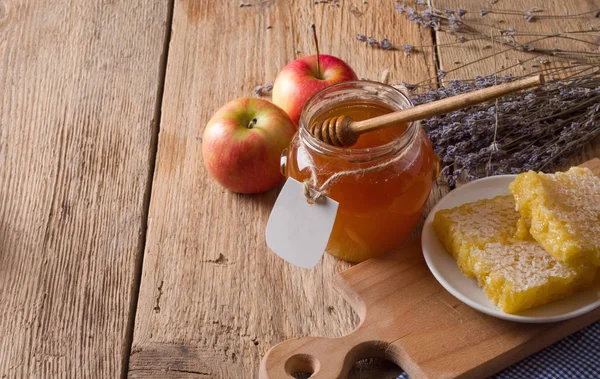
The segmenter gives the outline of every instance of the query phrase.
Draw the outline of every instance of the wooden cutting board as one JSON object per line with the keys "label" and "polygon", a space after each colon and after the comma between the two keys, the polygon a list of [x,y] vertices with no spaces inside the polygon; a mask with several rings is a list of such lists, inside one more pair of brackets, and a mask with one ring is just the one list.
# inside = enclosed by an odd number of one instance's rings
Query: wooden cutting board
{"label": "wooden cutting board", "polygon": [[[361,263],[334,277],[334,285],[361,317],[361,325],[349,335],[334,339],[307,337],[288,340],[271,348],[261,362],[260,379],[290,379],[293,373],[302,372],[314,373],[310,378],[321,379],[346,378],[349,370],[357,360],[370,357],[381,357],[395,362],[407,372],[411,379],[424,378],[479,378],[489,376],[600,319],[600,308],[574,319],[558,323],[540,324],[524,324],[500,320],[476,311],[456,299],[439,284],[426,266],[419,243],[414,241],[385,256]],[[582,165],[588,167],[600,176],[600,159],[595,159]]]}

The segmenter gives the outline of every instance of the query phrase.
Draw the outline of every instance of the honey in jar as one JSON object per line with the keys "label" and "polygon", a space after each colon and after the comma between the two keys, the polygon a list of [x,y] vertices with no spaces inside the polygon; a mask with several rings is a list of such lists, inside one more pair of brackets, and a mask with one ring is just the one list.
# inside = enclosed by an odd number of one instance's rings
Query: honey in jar
{"label": "honey in jar", "polygon": [[307,129],[314,121],[321,121],[336,116],[347,115],[357,122],[412,106],[410,100],[396,88],[379,83],[364,81],[354,81],[331,86],[319,92],[308,101],[303,109],[298,132],[292,141],[287,154],[285,174],[301,182],[308,181],[315,175],[317,184],[323,183],[335,173],[345,172],[326,189],[327,195],[339,203],[338,211],[326,250],[330,254],[347,261],[358,262],[377,256],[396,247],[410,235],[419,221],[437,173],[438,159],[432,149],[431,143],[418,122],[402,125],[396,125],[361,135],[356,144],[348,148],[335,147],[317,139]]}

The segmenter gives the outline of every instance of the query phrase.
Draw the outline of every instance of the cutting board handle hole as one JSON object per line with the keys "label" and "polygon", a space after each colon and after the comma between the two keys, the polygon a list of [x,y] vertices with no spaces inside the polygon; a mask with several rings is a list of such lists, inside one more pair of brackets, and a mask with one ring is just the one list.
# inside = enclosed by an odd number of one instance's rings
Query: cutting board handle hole
{"label": "cutting board handle hole", "polygon": [[306,354],[296,354],[288,359],[285,363],[285,372],[292,377],[297,378],[307,378],[311,376],[315,373],[319,371],[320,367],[320,362],[314,357],[310,355]]}

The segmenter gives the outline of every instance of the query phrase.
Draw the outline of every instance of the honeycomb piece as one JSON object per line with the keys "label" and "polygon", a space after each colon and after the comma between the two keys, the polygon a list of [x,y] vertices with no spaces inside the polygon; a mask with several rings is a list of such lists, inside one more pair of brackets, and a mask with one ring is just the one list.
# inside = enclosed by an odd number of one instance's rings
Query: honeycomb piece
{"label": "honeycomb piece", "polygon": [[585,261],[589,261],[600,267],[600,179],[587,168],[574,167],[564,173],[548,174],[529,172],[521,174],[510,184],[510,188],[515,198],[517,209],[526,223],[530,225],[529,231],[533,238],[541,244],[544,249],[558,260],[570,263]]}
{"label": "honeycomb piece", "polygon": [[589,288],[593,283],[597,269],[594,265],[583,263],[575,265],[560,262],[544,251],[543,247],[532,238],[527,231],[528,226],[515,209],[514,196],[500,196],[467,204],[451,209],[437,212],[433,224],[436,234],[456,260],[462,272],[468,277],[475,277],[487,296],[504,311],[508,313],[515,313],[559,299],[577,291]]}
{"label": "honeycomb piece", "polygon": [[433,225],[438,237],[456,260],[463,273],[468,277],[474,277],[473,265],[470,261],[470,252],[472,247],[483,247],[486,243],[495,242],[507,243],[512,240],[518,230],[517,226],[520,216],[514,209],[515,205],[513,197],[509,196],[499,196],[492,199],[481,200],[450,209],[438,211],[434,218]]}
{"label": "honeycomb piece", "polygon": [[554,257],[550,255],[535,241],[516,241],[507,244],[496,242],[486,244],[483,248],[473,246],[470,254],[474,272],[480,286],[482,286],[487,297],[506,313],[515,313],[563,298],[575,292],[588,288],[593,284],[597,269],[594,265],[585,263],[575,266],[557,261]]}

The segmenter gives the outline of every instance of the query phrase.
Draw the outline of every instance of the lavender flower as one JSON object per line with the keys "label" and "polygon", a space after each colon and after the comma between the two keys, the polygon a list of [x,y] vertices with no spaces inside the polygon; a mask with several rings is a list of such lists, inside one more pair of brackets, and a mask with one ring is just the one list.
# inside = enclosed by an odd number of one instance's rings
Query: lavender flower
{"label": "lavender flower", "polygon": [[362,34],[357,34],[356,39],[361,42],[366,42],[367,40],[367,39],[366,35]]}
{"label": "lavender flower", "polygon": [[373,37],[372,36],[368,38],[367,43],[370,47],[374,47],[374,46],[378,45],[378,41]]}
{"label": "lavender flower", "polygon": [[480,16],[487,16],[485,15],[489,14],[490,11],[486,9],[480,9]]}
{"label": "lavender flower", "polygon": [[266,93],[271,93],[274,85],[274,82],[272,81],[270,82],[265,83],[264,87],[264,91],[268,92]]}
{"label": "lavender flower", "polygon": [[398,14],[403,14],[405,12],[406,4],[407,3],[402,3],[396,2],[395,4],[395,8]]}
{"label": "lavender flower", "polygon": [[273,84],[272,80],[271,82],[266,83],[263,85],[256,86],[253,91],[258,96],[265,96],[269,95],[272,91],[274,82]]}
{"label": "lavender flower", "polygon": [[429,8],[421,12],[421,16],[424,20],[429,21],[431,20],[433,15],[432,10],[433,9]]}
{"label": "lavender flower", "polygon": [[461,8],[458,8],[457,13],[458,16],[460,17],[464,16],[467,12],[467,11]]}
{"label": "lavender flower", "polygon": [[511,26],[504,30],[501,30],[501,35],[512,36],[516,34],[516,31],[513,26]]}
{"label": "lavender flower", "polygon": [[421,6],[422,6],[426,5],[426,1],[424,0],[416,0],[416,5]]}
{"label": "lavender flower", "polygon": [[402,48],[404,52],[405,56],[409,56],[411,53],[414,47],[413,45],[408,44],[404,44],[402,47]]}
{"label": "lavender flower", "polygon": [[410,7],[406,10],[406,12],[408,16],[408,20],[412,22],[412,21],[416,21],[420,19],[421,18],[419,14],[415,10],[414,8]]}
{"label": "lavender flower", "polygon": [[443,79],[444,79],[447,74],[447,72],[441,69],[440,68],[437,72],[437,75],[440,80]]}
{"label": "lavender flower", "polygon": [[458,31],[461,29],[462,23],[458,17],[454,14],[451,14],[448,18],[449,25],[451,26],[454,31]]}
{"label": "lavender flower", "polygon": [[386,38],[385,37],[381,40],[380,44],[381,48],[385,50],[389,50],[393,48],[393,46],[391,42]]}

